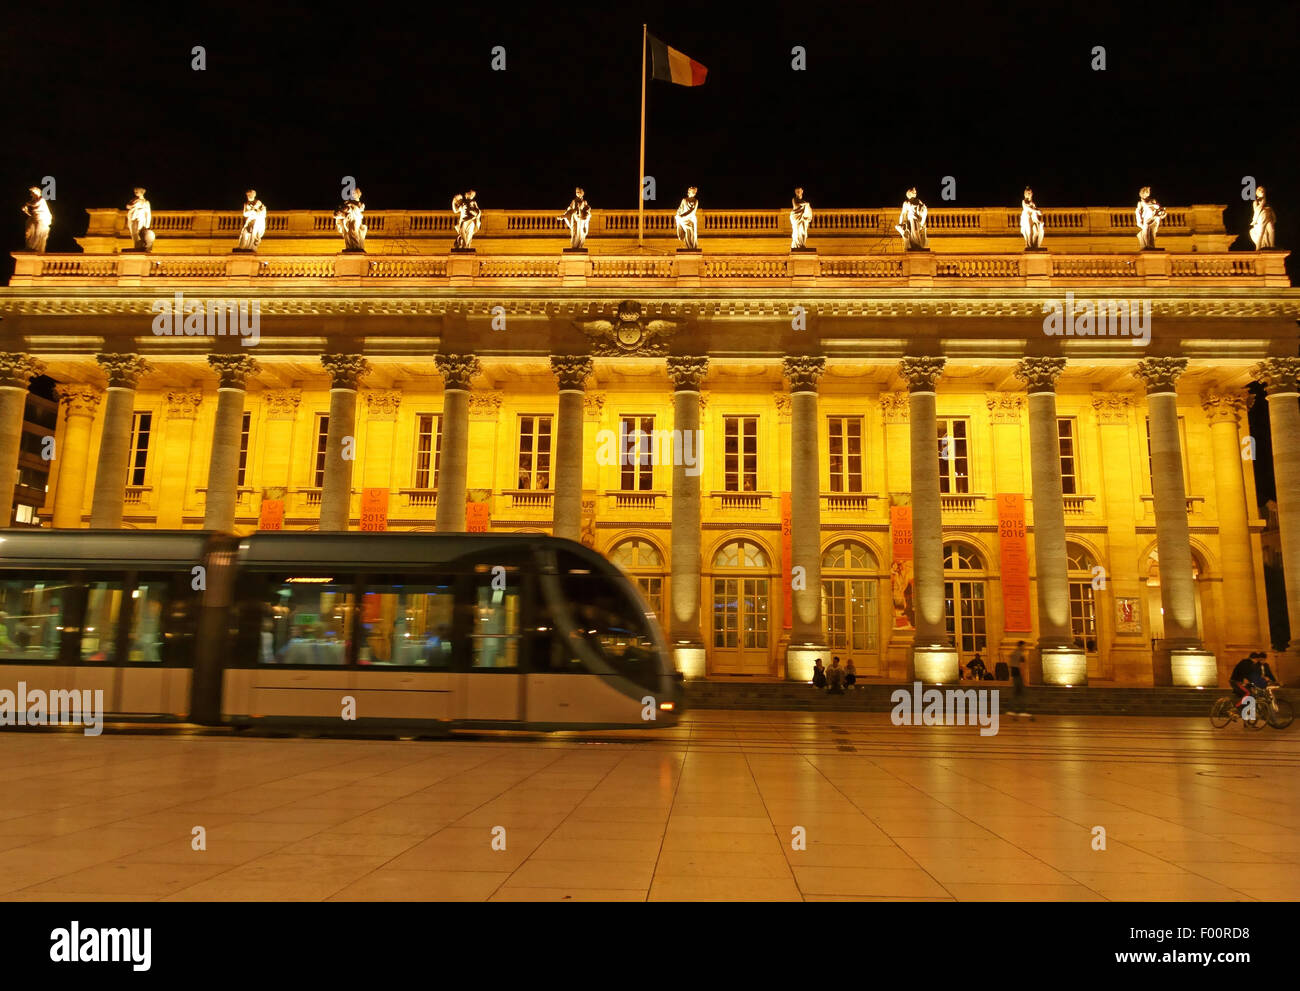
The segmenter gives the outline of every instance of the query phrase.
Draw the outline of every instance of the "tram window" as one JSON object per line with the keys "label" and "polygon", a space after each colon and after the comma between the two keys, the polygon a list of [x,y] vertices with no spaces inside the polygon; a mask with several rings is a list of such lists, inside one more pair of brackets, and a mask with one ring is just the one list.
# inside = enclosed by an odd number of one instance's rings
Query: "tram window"
{"label": "tram window", "polygon": [[357,660],[360,665],[414,666],[447,669],[453,664],[453,630],[455,595],[454,579],[448,578],[411,584],[367,585],[361,603],[361,633]]}
{"label": "tram window", "polygon": [[80,645],[80,657],[83,662],[94,663],[116,663],[116,633],[124,596],[123,581],[101,581],[86,582],[86,605]]}
{"label": "tram window", "polygon": [[53,660],[58,658],[64,621],[64,611],[72,590],[66,579],[52,578],[47,574],[39,578],[0,581],[0,657]]}
{"label": "tram window", "polygon": [[259,639],[258,658],[260,663],[294,665],[346,665],[354,611],[353,581],[349,575],[337,578],[325,576],[313,577],[286,576],[269,584],[267,599],[263,603],[262,628]]}
{"label": "tram window", "polygon": [[476,669],[504,669],[517,668],[519,664],[519,646],[521,635],[521,574],[517,571],[508,571],[502,568],[477,571],[473,577],[474,584],[472,650],[472,666]]}
{"label": "tram window", "polygon": [[607,576],[576,568],[561,574],[561,584],[565,600],[570,604],[576,628],[618,673],[645,687],[658,687],[659,663],[653,638],[641,606]]}
{"label": "tram window", "polygon": [[147,580],[142,579],[132,591],[131,625],[128,641],[128,662],[161,663],[163,659],[164,627],[166,620],[164,613],[166,603],[170,596],[165,582],[159,579]]}

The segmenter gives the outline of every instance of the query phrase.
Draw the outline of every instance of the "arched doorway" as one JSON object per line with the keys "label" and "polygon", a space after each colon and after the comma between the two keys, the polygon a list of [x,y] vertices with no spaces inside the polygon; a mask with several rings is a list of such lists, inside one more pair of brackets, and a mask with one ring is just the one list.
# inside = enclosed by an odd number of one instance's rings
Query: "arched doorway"
{"label": "arched doorway", "polygon": [[[1152,548],[1146,559],[1144,571],[1146,578],[1146,598],[1153,645],[1157,646],[1165,639],[1164,611],[1161,597],[1159,559],[1158,549]],[[1192,554],[1192,564],[1195,593],[1195,606],[1198,636],[1204,636],[1204,625],[1200,579],[1204,571],[1204,564],[1194,548]]]}
{"label": "arched doorway", "polygon": [[608,559],[627,574],[637,585],[651,610],[662,619],[664,572],[664,559],[659,549],[651,541],[638,537],[632,537],[617,543],[608,553]]}
{"label": "arched doorway", "polygon": [[959,655],[959,663],[964,664],[976,653],[987,655],[987,578],[984,558],[976,548],[964,542],[954,541],[943,544],[945,578],[944,584],[946,629]]}
{"label": "arched doorway", "polygon": [[771,571],[770,558],[764,549],[753,540],[741,539],[728,542],[721,546],[713,559],[712,597],[711,669],[721,674],[766,674],[770,672],[771,611],[770,607]]}
{"label": "arched doorway", "polygon": [[867,546],[856,541],[846,540],[832,544],[824,553],[821,564],[823,614],[830,651],[844,662],[852,658],[859,675],[879,675],[879,611],[877,596],[880,569],[877,558]]}
{"label": "arched doorway", "polygon": [[1088,549],[1079,543],[1067,541],[1066,547],[1071,628],[1075,646],[1084,650],[1087,655],[1088,673],[1091,678],[1105,678],[1101,668],[1099,648],[1100,638],[1097,619],[1098,614],[1094,581],[1094,575],[1105,573],[1096,571],[1099,564]]}

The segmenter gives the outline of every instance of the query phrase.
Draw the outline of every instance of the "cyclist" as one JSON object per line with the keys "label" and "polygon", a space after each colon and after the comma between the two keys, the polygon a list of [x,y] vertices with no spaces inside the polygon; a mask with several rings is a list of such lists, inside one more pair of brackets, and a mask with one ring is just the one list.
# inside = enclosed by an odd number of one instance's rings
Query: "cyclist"
{"label": "cyclist", "polygon": [[1262,652],[1255,652],[1250,656],[1256,659],[1255,673],[1252,679],[1262,690],[1270,686],[1276,686],[1278,683],[1267,661],[1267,655]]}
{"label": "cyclist", "polygon": [[1251,655],[1240,660],[1231,672],[1229,679],[1237,698],[1234,713],[1239,716],[1245,700],[1251,693],[1257,670],[1256,656],[1253,652]]}

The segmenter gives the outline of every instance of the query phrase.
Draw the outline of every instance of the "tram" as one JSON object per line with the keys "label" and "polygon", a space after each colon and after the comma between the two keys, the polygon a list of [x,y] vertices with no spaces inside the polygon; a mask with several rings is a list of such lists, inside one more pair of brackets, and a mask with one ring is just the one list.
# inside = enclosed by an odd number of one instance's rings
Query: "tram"
{"label": "tram", "polygon": [[628,577],[598,554],[576,542],[538,535],[481,534],[262,532],[244,538],[201,531],[9,530],[0,535],[0,689],[21,682],[48,690],[103,690],[106,719],[175,720],[218,726],[282,725],[329,729],[390,728],[416,732],[459,728],[572,729],[653,728],[673,725],[682,709],[682,687],[658,622]]}

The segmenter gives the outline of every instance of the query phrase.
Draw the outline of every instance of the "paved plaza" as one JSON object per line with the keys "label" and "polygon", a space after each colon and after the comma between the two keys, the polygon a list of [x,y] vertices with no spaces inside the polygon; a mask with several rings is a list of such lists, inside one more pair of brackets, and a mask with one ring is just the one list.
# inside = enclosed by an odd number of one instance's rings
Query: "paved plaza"
{"label": "paved plaza", "polygon": [[687,714],[679,726],[659,731],[519,736],[483,734],[438,741],[241,737],[180,731],[0,733],[0,900],[187,900],[652,900],[1293,900],[1300,896],[1300,731],[1213,729],[1206,719],[1040,717],[1034,722],[1003,717],[998,735],[982,738],[976,727],[895,727],[886,714],[702,711]]}

